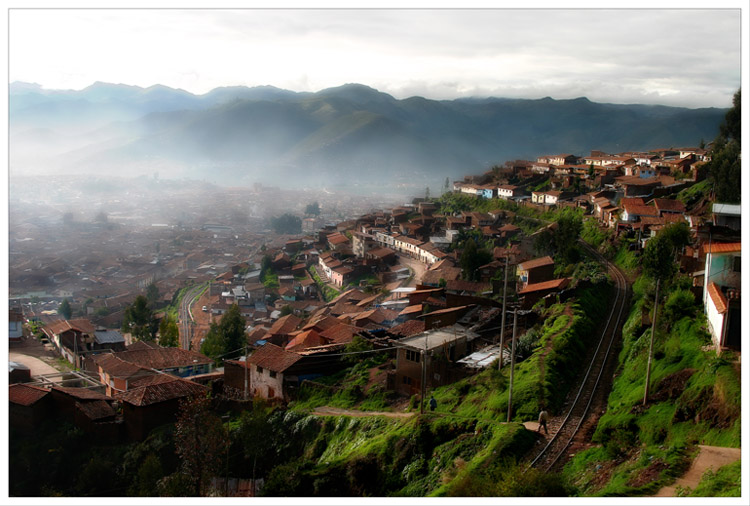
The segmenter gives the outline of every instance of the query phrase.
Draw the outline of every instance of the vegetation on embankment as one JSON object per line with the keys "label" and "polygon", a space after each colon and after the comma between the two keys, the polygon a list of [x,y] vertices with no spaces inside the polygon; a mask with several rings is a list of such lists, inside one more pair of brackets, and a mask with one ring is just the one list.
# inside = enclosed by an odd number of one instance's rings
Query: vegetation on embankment
{"label": "vegetation on embankment", "polygon": [[[610,284],[602,282],[581,290],[577,297],[565,304],[556,304],[546,310],[544,324],[531,329],[518,339],[518,345],[529,349],[529,356],[516,365],[514,377],[512,420],[517,421],[535,420],[543,404],[555,415],[561,409],[567,393],[575,383],[585,365],[586,352],[595,342],[597,336],[595,330],[601,319],[606,313],[606,304],[612,289]],[[505,421],[507,417],[509,390],[509,368],[507,362],[501,372],[495,365],[476,375],[464,379],[454,384],[435,389],[432,393],[438,402],[438,411],[468,417]]]}
{"label": "vegetation on embankment", "polygon": [[[619,367],[608,402],[607,411],[601,418],[592,439],[598,446],[580,453],[566,466],[564,473],[584,495],[610,496],[654,494],[662,485],[667,485],[686,470],[698,444],[734,447],[740,446],[740,390],[739,369],[731,353],[718,356],[712,347],[701,308],[690,290],[691,280],[685,277],[675,279],[663,289],[662,303],[659,308],[654,345],[650,394],[646,405],[642,404],[644,393],[649,344],[651,335],[650,318],[653,310],[654,282],[644,275],[638,278],[633,287],[633,306],[623,330],[623,346],[619,358]],[[738,483],[728,485],[730,491]]]}
{"label": "vegetation on embankment", "polygon": [[405,420],[376,417],[353,418],[347,417],[317,417],[310,415],[299,419],[295,426],[310,434],[299,458],[276,467],[269,474],[262,492],[263,496],[419,496],[516,495],[524,487],[531,489],[529,493],[543,495],[564,495],[566,489],[555,482],[539,476],[520,484],[507,482],[502,484],[489,480],[513,469],[513,462],[533,445],[536,437],[519,424],[506,424],[428,414]]}

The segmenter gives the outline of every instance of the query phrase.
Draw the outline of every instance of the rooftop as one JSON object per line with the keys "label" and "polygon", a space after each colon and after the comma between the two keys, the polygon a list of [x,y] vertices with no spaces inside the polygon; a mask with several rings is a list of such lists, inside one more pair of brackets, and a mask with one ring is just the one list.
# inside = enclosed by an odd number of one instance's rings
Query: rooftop
{"label": "rooftop", "polygon": [[399,340],[397,346],[420,350],[426,349],[430,351],[441,348],[444,344],[453,342],[465,337],[469,341],[479,336],[460,325],[453,325],[453,326],[425,332],[414,336]]}

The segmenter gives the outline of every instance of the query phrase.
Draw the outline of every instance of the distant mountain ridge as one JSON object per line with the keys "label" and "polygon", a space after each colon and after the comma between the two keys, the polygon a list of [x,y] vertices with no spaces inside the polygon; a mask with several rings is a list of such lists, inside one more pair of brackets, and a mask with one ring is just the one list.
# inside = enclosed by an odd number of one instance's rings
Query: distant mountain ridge
{"label": "distant mountain ridge", "polygon": [[145,88],[120,84],[96,83],[82,90],[46,90],[35,84],[14,82],[10,86],[10,174],[82,172],[160,174],[217,180],[230,184],[259,180],[294,185],[341,183],[369,183],[386,180],[401,184],[473,173],[506,160],[564,152],[583,155],[594,149],[610,152],[691,145],[714,138],[727,109],[714,108],[692,109],[662,106],[601,104],[582,98],[567,100],[542,99],[470,98],[437,101],[415,96],[400,100],[365,85],[349,84],[312,93],[284,90],[270,86],[217,88],[201,95],[160,85]]}

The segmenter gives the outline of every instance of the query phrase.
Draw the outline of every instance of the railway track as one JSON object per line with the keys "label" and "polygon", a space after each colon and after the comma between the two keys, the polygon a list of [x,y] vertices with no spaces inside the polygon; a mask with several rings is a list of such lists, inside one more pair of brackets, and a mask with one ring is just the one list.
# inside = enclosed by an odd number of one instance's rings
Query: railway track
{"label": "railway track", "polygon": [[549,421],[548,427],[553,435],[546,444],[531,461],[529,466],[546,471],[550,471],[563,460],[567,450],[581,429],[589,414],[592,403],[597,393],[602,393],[600,387],[608,362],[612,357],[611,351],[621,331],[621,324],[629,296],[629,287],[621,270],[605,259],[586,243],[580,241],[587,250],[604,264],[616,283],[616,296],[597,346],[585,375],[565,415]]}

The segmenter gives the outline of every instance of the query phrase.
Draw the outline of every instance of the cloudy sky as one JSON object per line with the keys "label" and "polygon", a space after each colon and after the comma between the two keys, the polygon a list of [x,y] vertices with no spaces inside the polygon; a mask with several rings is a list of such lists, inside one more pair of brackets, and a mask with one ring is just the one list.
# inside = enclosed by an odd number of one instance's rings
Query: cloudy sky
{"label": "cloudy sky", "polygon": [[433,9],[407,10],[274,9],[222,10],[13,9],[9,11],[9,81],[37,82],[47,88],[80,89],[97,81],[149,86],[158,83],[200,94],[222,85],[271,85],[297,91],[314,91],[351,82],[363,83],[401,98],[417,95],[438,99],[472,96],[539,98],[547,96],[560,99],[584,96],[597,102],[665,104],[692,107],[730,107],[732,94],[740,87],[741,12],[736,9],[563,9],[559,10]]}

